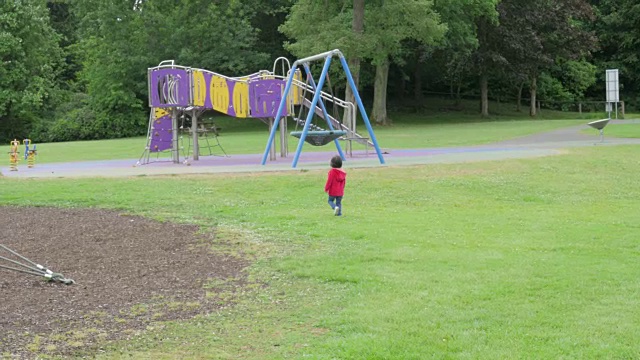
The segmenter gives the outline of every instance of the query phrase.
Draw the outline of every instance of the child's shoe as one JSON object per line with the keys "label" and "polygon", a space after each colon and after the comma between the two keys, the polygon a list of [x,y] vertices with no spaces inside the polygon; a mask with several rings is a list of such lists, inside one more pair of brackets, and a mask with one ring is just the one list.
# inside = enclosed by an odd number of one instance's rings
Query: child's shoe
{"label": "child's shoe", "polygon": [[340,214],[340,207],[338,206],[337,205],[334,209],[334,214],[335,216],[339,216]]}

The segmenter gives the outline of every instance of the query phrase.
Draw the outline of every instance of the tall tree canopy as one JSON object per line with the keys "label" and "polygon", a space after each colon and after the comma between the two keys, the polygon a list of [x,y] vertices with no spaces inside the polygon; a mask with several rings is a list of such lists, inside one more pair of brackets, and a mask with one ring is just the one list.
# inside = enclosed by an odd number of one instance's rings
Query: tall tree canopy
{"label": "tall tree canopy", "polygon": [[49,19],[49,14],[45,1],[5,1],[0,3],[0,140],[6,141],[15,137],[20,139],[28,136],[33,124],[42,116],[55,89],[56,79],[58,75],[62,61],[62,52],[58,43],[60,37],[52,28]]}
{"label": "tall tree canopy", "polygon": [[433,10],[433,2],[429,0],[391,0],[366,2],[364,10],[364,30],[362,35],[353,30],[354,9],[350,1],[334,1],[301,0],[292,7],[290,15],[281,29],[293,41],[286,46],[297,56],[304,56],[336,48],[341,48],[347,57],[367,58],[376,68],[376,75],[374,87],[374,103],[372,115],[374,121],[384,125],[388,121],[386,108],[388,75],[391,61],[402,62],[404,49],[402,43],[408,40],[415,40],[421,43],[433,44],[441,39],[447,27],[440,23],[438,14]]}
{"label": "tall tree canopy", "polygon": [[[148,110],[146,70],[162,61],[172,59],[183,65],[200,67],[233,76],[270,68],[277,56],[302,57],[338,48],[346,55],[357,85],[376,123],[388,124],[387,105],[409,105],[413,109],[420,109],[432,99],[422,97],[426,93],[449,94],[457,106],[447,108],[455,111],[464,96],[481,100],[480,113],[488,117],[490,100],[514,99],[517,108],[528,99],[531,115],[535,115],[537,100],[563,108],[583,99],[604,100],[604,69],[620,68],[621,94],[629,109],[640,103],[640,5],[632,0],[275,0],[267,2],[260,0],[34,0],[0,2],[0,139],[30,137],[37,141],[54,141],[121,137],[144,134],[147,127]],[[348,89],[343,76],[335,66],[332,73],[333,87]],[[345,99],[354,101],[347,90]]]}

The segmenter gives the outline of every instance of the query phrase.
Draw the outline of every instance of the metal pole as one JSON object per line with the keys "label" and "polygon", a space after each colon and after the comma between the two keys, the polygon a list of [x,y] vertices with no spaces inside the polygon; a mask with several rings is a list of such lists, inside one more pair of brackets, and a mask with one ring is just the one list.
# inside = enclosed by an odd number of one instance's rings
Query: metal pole
{"label": "metal pole", "polygon": [[[270,157],[271,162],[276,160],[276,148],[277,147],[273,146],[269,149]],[[274,118],[269,118],[269,130],[271,131],[274,126],[276,126],[275,123]]]}
{"label": "metal pole", "polygon": [[379,160],[381,164],[385,164],[383,156],[372,128],[368,117],[353,78],[343,54],[340,52],[340,60],[347,77],[347,79],[350,85],[355,99],[359,108],[375,149],[377,153]]}
{"label": "metal pole", "polygon": [[341,53],[338,49],[334,49],[334,50],[329,51],[315,55],[305,58],[297,60],[292,67],[292,70],[296,68],[297,63],[306,63],[317,60],[322,59],[327,57],[331,57],[336,54],[341,54]]}
{"label": "metal pole", "polygon": [[[302,149],[305,140],[309,130],[312,118],[314,114],[313,110],[316,107],[321,94],[322,92],[316,91],[313,98],[312,102],[310,106],[310,110],[305,121],[305,123],[297,148],[292,164],[292,167],[295,168],[299,159]],[[331,56],[327,56],[325,62],[317,87],[321,89],[324,84],[332,58]]]}
{"label": "metal pole", "polygon": [[193,141],[193,160],[199,160],[199,152],[198,133],[197,131],[198,127],[198,123],[197,114],[195,109],[193,109],[192,112],[192,125],[191,125]]}
{"label": "metal pole", "polygon": [[[273,144],[273,141],[275,137],[275,133],[278,127],[279,122],[284,112],[285,106],[287,102],[287,96],[289,93],[293,80],[295,71],[291,71],[287,81],[283,95],[274,120],[274,125],[270,132],[270,134],[261,163],[263,165],[265,165],[267,160],[268,154],[270,149]],[[292,68],[294,70],[298,63],[297,61],[293,64]]]}
{"label": "metal pole", "polygon": [[178,112],[176,108],[172,108],[172,116],[171,114],[172,122],[172,157],[173,163],[179,163],[179,152],[178,129],[178,125],[177,114]]}
{"label": "metal pole", "polygon": [[288,149],[288,145],[287,138],[288,140],[287,131],[287,117],[282,117],[280,121],[281,121],[280,128],[280,140],[281,152],[280,156],[283,158],[287,158]]}

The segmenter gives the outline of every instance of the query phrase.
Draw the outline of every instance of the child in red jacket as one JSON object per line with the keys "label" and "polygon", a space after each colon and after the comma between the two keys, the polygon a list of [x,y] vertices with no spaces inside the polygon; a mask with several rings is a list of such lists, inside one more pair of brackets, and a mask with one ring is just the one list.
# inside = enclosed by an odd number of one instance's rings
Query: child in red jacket
{"label": "child in red jacket", "polygon": [[334,156],[330,162],[332,169],[328,172],[328,176],[324,191],[329,194],[328,203],[334,211],[334,215],[338,216],[342,216],[342,200],[346,183],[346,173],[341,169],[342,165],[342,160],[340,156]]}

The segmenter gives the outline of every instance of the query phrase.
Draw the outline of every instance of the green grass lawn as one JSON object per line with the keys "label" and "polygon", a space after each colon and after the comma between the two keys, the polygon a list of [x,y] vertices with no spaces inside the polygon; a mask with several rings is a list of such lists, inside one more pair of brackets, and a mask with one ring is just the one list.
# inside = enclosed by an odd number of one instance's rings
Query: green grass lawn
{"label": "green grass lawn", "polygon": [[[625,123],[621,124],[608,124],[604,129],[604,133],[605,137],[633,138],[640,138],[640,122],[634,122]],[[582,133],[587,134],[594,135],[599,134],[598,130],[587,128],[582,131]]]}
{"label": "green grass lawn", "polygon": [[634,123],[618,124],[612,124],[607,126],[604,131],[605,136],[609,136],[625,138],[640,138],[640,122],[632,122]]}
{"label": "green grass lawn", "polygon": [[[273,173],[255,176],[221,174],[204,176],[23,180],[0,178],[0,204],[41,206],[104,207],[157,218],[216,227],[221,241],[230,240],[239,250],[257,259],[251,270],[251,282],[236,305],[190,321],[164,323],[144,333],[105,347],[100,359],[166,359],[185,358],[240,359],[601,359],[640,359],[639,337],[640,309],[639,224],[637,173],[637,146],[574,148],[562,156],[493,162],[407,167],[387,167],[350,170],[342,218],[333,217],[323,194],[325,171]],[[460,142],[489,136],[473,129],[460,135]],[[512,134],[522,131],[521,124],[506,122],[504,132]],[[386,131],[402,136],[397,126]],[[417,130],[407,125],[408,136]]]}
{"label": "green grass lawn", "polygon": [[[424,119],[418,115],[396,115],[397,121],[391,126],[375,126],[374,131],[381,148],[417,148],[472,145],[489,143],[572,125],[583,124],[585,120],[508,120],[477,122],[470,122],[464,119],[439,119],[446,122],[434,122],[434,119]],[[147,142],[143,136],[138,138],[35,144],[38,150],[37,163],[102,160],[113,159],[139,159]],[[268,136],[267,126],[259,121],[252,119],[227,119],[220,119],[218,123],[222,130],[219,140],[227,154],[256,154],[264,152]],[[305,143],[303,151],[325,151],[336,147],[332,144],[321,147],[316,147]],[[299,139],[289,136],[289,152],[294,153]],[[366,136],[367,130],[363,124],[359,124],[358,131]],[[9,145],[0,146],[0,153],[8,153]],[[364,146],[354,143],[354,150],[363,150]],[[188,135],[183,135],[183,142],[187,147]],[[219,149],[213,148],[214,154],[223,154]],[[289,125],[289,131],[295,130],[295,125]],[[204,140],[200,140],[201,146],[205,146]],[[210,143],[215,146],[215,140],[211,139]]]}

